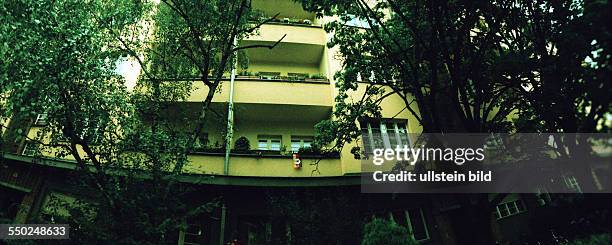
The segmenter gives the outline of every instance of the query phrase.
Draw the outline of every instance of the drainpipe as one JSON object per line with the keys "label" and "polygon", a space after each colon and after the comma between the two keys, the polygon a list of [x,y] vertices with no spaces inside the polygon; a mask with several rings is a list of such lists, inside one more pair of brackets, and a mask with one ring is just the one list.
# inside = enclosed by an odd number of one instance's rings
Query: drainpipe
{"label": "drainpipe", "polygon": [[221,214],[220,226],[219,243],[220,245],[224,245],[225,237],[225,229],[226,223],[227,209],[225,203],[222,205]]}
{"label": "drainpipe", "polygon": [[[224,174],[227,175],[229,174],[229,164],[231,148],[231,144],[233,135],[233,128],[234,112],[233,103],[234,85],[236,73],[237,61],[237,56],[235,52],[234,55],[231,69],[230,82],[230,91],[228,105],[228,115],[227,122],[226,149],[224,163]],[[237,39],[234,38],[233,42],[233,46],[236,47],[237,45]]]}

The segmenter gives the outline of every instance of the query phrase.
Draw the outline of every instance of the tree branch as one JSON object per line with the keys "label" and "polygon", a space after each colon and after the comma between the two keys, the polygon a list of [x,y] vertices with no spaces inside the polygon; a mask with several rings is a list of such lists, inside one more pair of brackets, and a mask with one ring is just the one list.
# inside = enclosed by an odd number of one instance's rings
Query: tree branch
{"label": "tree branch", "polygon": [[284,34],[283,37],[282,37],[273,44],[271,45],[266,45],[260,44],[243,46],[237,47],[233,49],[233,52],[235,52],[239,50],[255,48],[265,48],[272,49],[278,45],[287,35],[288,34]]}

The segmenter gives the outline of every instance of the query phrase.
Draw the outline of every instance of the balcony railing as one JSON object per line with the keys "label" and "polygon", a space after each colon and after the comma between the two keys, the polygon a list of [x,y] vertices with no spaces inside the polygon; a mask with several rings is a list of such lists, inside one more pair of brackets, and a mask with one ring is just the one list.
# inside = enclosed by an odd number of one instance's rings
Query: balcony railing
{"label": "balcony railing", "polygon": [[[339,157],[313,157],[299,156],[302,160],[302,164],[301,168],[295,169],[292,157],[284,155],[263,155],[259,156],[254,154],[240,153],[232,153],[230,159],[228,176],[274,177],[328,177],[343,176],[342,165]],[[189,163],[185,168],[186,173],[199,174],[224,175],[224,165],[225,155],[220,153],[195,153],[189,155]]]}
{"label": "balcony railing", "polygon": [[[230,155],[235,156],[251,157],[260,158],[292,158],[293,152],[266,150],[238,150],[232,149]],[[340,153],[337,151],[313,151],[306,150],[297,152],[301,158],[308,159],[336,159],[340,158]],[[203,155],[224,155],[226,151],[225,148],[204,147],[200,147],[193,150],[190,154]]]}
{"label": "balcony railing", "polygon": [[[270,20],[265,24],[269,24],[290,25],[299,26],[312,27],[316,27],[320,28],[322,26],[313,23],[313,21],[309,19],[284,18],[274,18]],[[262,17],[258,19],[251,19],[250,21],[254,23],[260,23],[266,21],[272,17]]]}
{"label": "balcony railing", "polygon": [[[330,82],[325,78],[302,78],[283,76],[265,77],[252,75],[250,76],[240,76],[236,78],[234,103],[241,104],[266,104],[312,106],[332,107],[333,102]],[[188,80],[184,78],[183,82],[192,82],[193,88],[187,102],[198,102],[206,98],[208,92],[208,88],[196,79]],[[224,103],[228,101],[229,95],[229,78],[223,78],[223,84],[212,100],[216,103]]]}
{"label": "balcony railing", "polygon": [[296,75],[292,76],[286,75],[288,76],[276,75],[267,75],[256,73],[253,74],[248,72],[244,73],[244,72],[236,76],[237,79],[242,80],[269,80],[273,81],[294,82],[302,82],[325,83],[329,83],[329,80],[323,75],[319,74],[315,74],[307,76],[302,76]]}

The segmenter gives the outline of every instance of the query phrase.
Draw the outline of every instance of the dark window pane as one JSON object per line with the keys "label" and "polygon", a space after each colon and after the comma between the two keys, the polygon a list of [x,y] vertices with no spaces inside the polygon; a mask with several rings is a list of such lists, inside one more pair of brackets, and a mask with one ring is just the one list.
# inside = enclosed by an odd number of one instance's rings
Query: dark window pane
{"label": "dark window pane", "polygon": [[409,215],[412,227],[412,231],[416,240],[418,240],[429,239],[426,228],[427,229],[424,217],[423,217],[420,209],[409,210]]}
{"label": "dark window pane", "polygon": [[401,210],[402,211],[396,211],[392,212],[392,214],[394,221],[398,224],[402,226],[407,227],[407,223],[405,211]]}
{"label": "dark window pane", "polygon": [[509,215],[509,213],[506,205],[504,204],[500,205],[499,204],[499,208],[501,215],[501,217],[505,217]]}
{"label": "dark window pane", "polygon": [[508,204],[509,213],[511,214],[515,214],[519,212],[517,209],[517,207],[513,204],[515,203],[508,203],[507,206]]}
{"label": "dark window pane", "polygon": [[518,200],[520,201],[516,201],[516,204],[518,208],[519,213],[520,212],[525,211],[526,209],[522,201]]}

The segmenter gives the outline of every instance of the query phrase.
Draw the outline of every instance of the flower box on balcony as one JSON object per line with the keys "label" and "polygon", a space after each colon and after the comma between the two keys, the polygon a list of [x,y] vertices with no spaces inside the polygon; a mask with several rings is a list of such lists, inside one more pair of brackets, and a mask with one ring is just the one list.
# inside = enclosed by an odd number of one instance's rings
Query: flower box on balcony
{"label": "flower box on balcony", "polygon": [[328,79],[324,78],[319,78],[315,79],[311,78],[308,78],[303,81],[316,82],[328,82]]}
{"label": "flower box on balcony", "polygon": [[203,147],[197,147],[192,150],[193,153],[225,153],[225,148],[216,148],[205,146]]}
{"label": "flower box on balcony", "polygon": [[308,78],[308,74],[304,73],[288,73],[287,80],[294,81],[304,81]]}
{"label": "flower box on balcony", "polygon": [[236,78],[239,79],[260,79],[260,77],[259,76],[251,75],[237,75]]}

